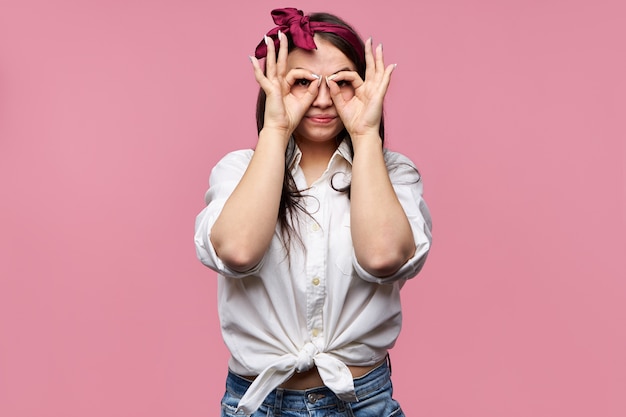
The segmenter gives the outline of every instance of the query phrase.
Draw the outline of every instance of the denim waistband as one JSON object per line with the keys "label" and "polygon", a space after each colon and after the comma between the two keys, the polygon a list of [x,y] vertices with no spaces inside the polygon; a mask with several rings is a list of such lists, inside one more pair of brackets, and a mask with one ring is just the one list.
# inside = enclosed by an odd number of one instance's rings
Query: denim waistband
{"label": "denim waistband", "polygon": [[[284,410],[289,409],[299,410],[309,408],[323,408],[336,405],[341,402],[331,390],[324,386],[302,390],[295,390],[278,388],[273,390],[264,400],[263,404],[269,407],[279,407]],[[362,401],[375,394],[387,385],[391,383],[390,376],[391,374],[388,359],[381,364],[363,376],[354,379],[354,384],[356,396],[358,401]],[[227,392],[236,397],[242,397],[251,384],[251,382],[243,377],[229,371],[226,383],[226,388]]]}

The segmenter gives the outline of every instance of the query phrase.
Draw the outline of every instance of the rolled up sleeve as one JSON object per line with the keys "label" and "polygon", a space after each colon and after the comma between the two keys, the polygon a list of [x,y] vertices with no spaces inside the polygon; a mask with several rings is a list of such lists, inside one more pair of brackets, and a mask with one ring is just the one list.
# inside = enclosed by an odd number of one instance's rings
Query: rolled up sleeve
{"label": "rolled up sleeve", "polygon": [[245,172],[253,154],[253,150],[240,150],[228,154],[217,163],[211,172],[209,180],[209,188],[205,195],[206,206],[197,216],[195,222],[195,231],[194,240],[198,259],[209,268],[227,277],[240,278],[256,273],[261,267],[263,262],[259,263],[253,270],[243,272],[235,271],[227,267],[218,256],[211,242],[211,231],[225,204]]}
{"label": "rolled up sleeve", "polygon": [[417,169],[410,159],[400,154],[387,151],[386,157],[390,178],[397,196],[409,221],[413,234],[416,250],[414,255],[395,273],[386,277],[377,277],[367,272],[356,260],[356,256],[353,256],[355,272],[361,278],[370,282],[384,284],[415,277],[422,270],[428,255],[432,241],[432,222],[430,212],[423,197],[423,182]]}

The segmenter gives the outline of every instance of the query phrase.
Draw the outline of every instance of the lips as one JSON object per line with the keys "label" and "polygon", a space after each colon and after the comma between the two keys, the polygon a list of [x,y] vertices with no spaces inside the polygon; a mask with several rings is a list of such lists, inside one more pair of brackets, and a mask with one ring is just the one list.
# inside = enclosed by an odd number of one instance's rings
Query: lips
{"label": "lips", "polygon": [[328,114],[320,114],[318,115],[314,115],[306,116],[308,117],[306,118],[315,123],[319,123],[324,124],[332,122],[337,116]]}

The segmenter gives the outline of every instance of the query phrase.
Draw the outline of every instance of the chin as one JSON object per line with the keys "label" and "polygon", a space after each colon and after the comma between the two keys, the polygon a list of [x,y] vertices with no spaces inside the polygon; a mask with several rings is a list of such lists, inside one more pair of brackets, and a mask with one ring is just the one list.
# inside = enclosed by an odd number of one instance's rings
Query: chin
{"label": "chin", "polygon": [[324,143],[332,141],[334,142],[339,134],[343,129],[336,130],[338,129],[329,130],[331,131],[325,129],[321,130],[310,130],[306,131],[296,132],[296,137],[300,140],[318,143]]}

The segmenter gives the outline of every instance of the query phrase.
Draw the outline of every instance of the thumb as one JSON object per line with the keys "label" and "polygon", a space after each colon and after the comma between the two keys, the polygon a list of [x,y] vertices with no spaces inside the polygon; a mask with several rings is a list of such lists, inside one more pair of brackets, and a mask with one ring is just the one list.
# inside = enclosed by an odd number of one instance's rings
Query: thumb
{"label": "thumb", "polygon": [[319,89],[321,84],[321,77],[316,74],[311,74],[312,77],[316,79],[309,84],[306,94],[303,97],[303,103],[307,108],[311,106],[313,102],[319,93]]}
{"label": "thumb", "polygon": [[325,81],[329,89],[330,95],[335,105],[339,108],[345,107],[346,102],[342,94],[341,95],[341,90],[337,84],[334,80],[338,75],[334,74],[329,76],[325,77]]}

